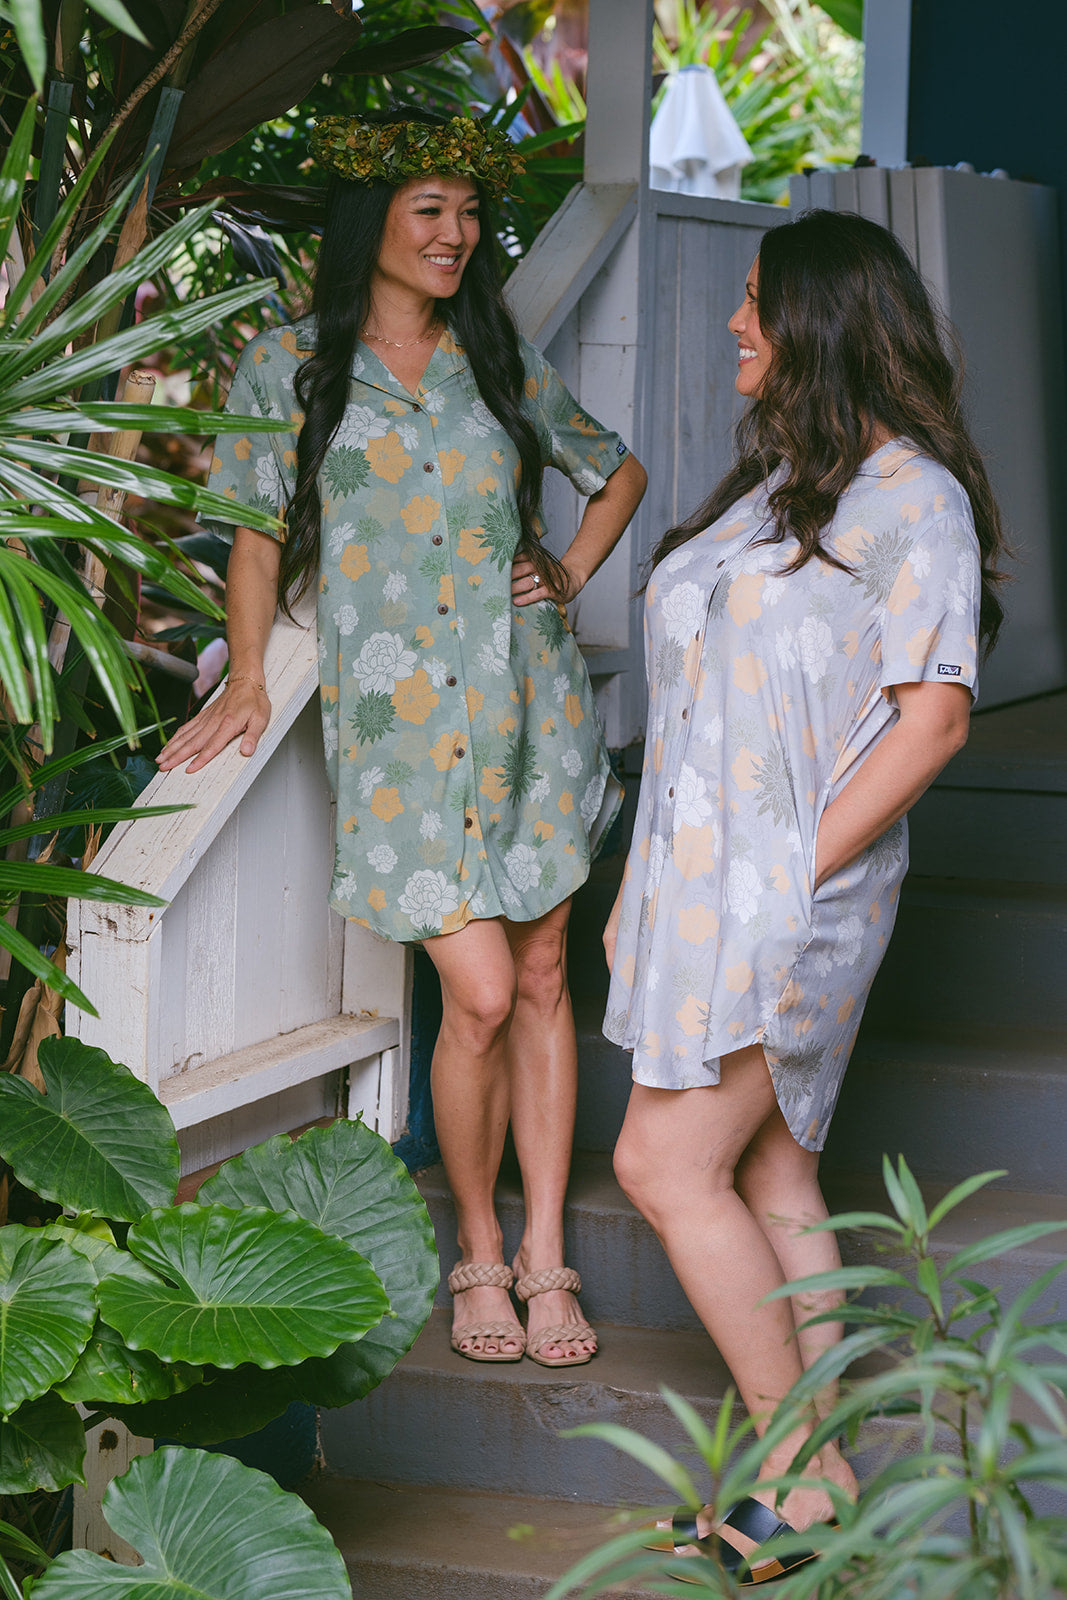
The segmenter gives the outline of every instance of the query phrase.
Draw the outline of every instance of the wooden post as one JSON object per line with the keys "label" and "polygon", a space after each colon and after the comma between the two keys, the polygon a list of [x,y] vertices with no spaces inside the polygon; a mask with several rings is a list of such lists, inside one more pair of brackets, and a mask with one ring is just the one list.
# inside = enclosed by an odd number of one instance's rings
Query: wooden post
{"label": "wooden post", "polygon": [[584,178],[586,183],[638,183],[647,188],[649,126],[651,93],[651,44],[654,0],[589,0],[589,27]]}

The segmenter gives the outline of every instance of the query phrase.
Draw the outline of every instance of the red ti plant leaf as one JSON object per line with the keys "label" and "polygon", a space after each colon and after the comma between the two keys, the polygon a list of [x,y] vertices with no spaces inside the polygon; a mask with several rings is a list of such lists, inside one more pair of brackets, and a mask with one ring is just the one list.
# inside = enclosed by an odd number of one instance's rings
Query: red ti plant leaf
{"label": "red ti plant leaf", "polygon": [[362,28],[358,19],[342,20],[328,4],[310,6],[270,19],[212,56],[189,82],[168,152],[168,166],[186,170],[229,147],[249,130],[295,106],[350,47]]}

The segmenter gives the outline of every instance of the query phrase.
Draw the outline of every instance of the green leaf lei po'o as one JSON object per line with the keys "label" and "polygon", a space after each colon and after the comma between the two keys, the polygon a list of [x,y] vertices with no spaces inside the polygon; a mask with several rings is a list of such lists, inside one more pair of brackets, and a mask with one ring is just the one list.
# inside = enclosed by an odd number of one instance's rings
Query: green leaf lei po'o
{"label": "green leaf lei po'o", "polygon": [[469,176],[488,188],[497,199],[524,168],[524,160],[504,131],[468,117],[454,116],[441,126],[409,121],[384,124],[369,123],[358,117],[333,115],[318,119],[310,138],[311,154],[319,165],[349,180],[369,183],[378,178],[397,185],[411,178],[430,173],[448,173]]}

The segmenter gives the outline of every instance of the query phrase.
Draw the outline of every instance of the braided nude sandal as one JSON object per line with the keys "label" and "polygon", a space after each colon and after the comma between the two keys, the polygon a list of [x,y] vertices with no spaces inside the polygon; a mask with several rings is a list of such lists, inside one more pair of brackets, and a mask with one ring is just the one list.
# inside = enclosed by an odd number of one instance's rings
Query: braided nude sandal
{"label": "braided nude sandal", "polygon": [[[552,1358],[545,1357],[540,1351],[551,1345],[597,1339],[594,1330],[583,1320],[543,1327],[532,1339],[527,1331],[526,1355],[539,1364],[549,1367],[568,1367],[587,1363],[596,1352]],[[515,1284],[515,1292],[519,1300],[525,1303],[539,1294],[561,1290],[577,1295],[581,1290],[581,1279],[577,1271],[567,1267],[540,1270],[521,1277]]]}
{"label": "braided nude sandal", "polygon": [[[500,1320],[466,1324],[453,1328],[450,1341],[453,1351],[468,1359],[483,1362],[516,1362],[522,1359],[526,1346],[525,1334],[516,1322]],[[448,1289],[453,1296],[470,1289],[481,1287],[495,1287],[511,1290],[515,1277],[511,1269],[502,1263],[467,1263],[459,1262],[448,1276]],[[516,1352],[468,1350],[460,1348],[463,1339],[488,1338],[515,1340],[521,1346]]]}

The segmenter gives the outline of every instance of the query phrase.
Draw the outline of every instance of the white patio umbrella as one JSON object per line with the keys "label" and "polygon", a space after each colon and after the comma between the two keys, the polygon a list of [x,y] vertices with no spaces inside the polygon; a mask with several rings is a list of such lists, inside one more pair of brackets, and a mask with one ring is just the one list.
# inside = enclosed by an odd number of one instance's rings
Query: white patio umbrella
{"label": "white patio umbrella", "polygon": [[712,70],[704,64],[684,67],[669,79],[662,101],[652,122],[650,136],[651,187],[695,195],[731,199],[739,199],[741,170],[754,157],[725,100]]}

